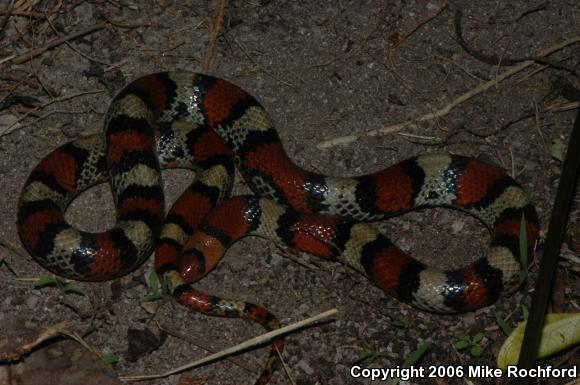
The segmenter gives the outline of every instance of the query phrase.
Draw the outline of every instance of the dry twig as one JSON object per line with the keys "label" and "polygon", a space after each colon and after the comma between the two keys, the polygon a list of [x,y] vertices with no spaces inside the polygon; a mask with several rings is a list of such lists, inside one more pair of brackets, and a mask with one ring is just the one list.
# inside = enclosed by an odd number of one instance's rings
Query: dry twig
{"label": "dry twig", "polygon": [[[483,83],[453,100],[446,105],[439,109],[401,123],[396,124],[368,131],[358,134],[339,137],[321,142],[316,146],[320,149],[324,149],[340,145],[344,145],[352,143],[364,136],[375,136],[397,132],[406,127],[422,122],[440,118],[445,116],[458,106],[475,96],[484,92],[506,79],[536,63],[533,60],[529,60],[521,63],[504,72],[493,79]],[[548,48],[539,53],[538,57],[543,57],[549,55],[570,45],[580,42],[580,35],[579,35]]]}
{"label": "dry twig", "polygon": [[448,7],[448,3],[445,3],[438,9],[432,14],[423,19],[408,32],[402,36],[398,35],[394,35],[392,39],[395,44],[391,49],[395,49],[399,47],[403,43],[407,40],[422,27],[438,16]]}
{"label": "dry twig", "polygon": [[208,50],[204,59],[202,67],[204,72],[208,73],[211,67],[215,45],[219,34],[222,28],[224,17],[225,9],[228,3],[228,0],[216,0],[216,7],[217,5],[216,13],[213,19],[208,23],[210,35],[209,38]]}
{"label": "dry twig", "polygon": [[[162,324],[158,326],[163,330],[167,332],[168,334],[194,345],[210,353],[216,353],[216,351],[200,343],[199,340],[202,338],[194,338],[197,336],[191,334],[191,332],[188,332],[188,335],[184,334],[167,324]],[[260,369],[255,365],[245,362],[237,357],[227,357],[226,359],[231,362],[249,372],[255,372]]]}
{"label": "dry twig", "polygon": [[3,30],[13,12],[14,4],[14,0],[12,0],[7,4],[5,10],[1,12],[4,16],[4,17],[0,22],[0,32]]}
{"label": "dry twig", "polygon": [[15,361],[32,351],[32,350],[46,341],[62,335],[68,336],[74,339],[91,351],[90,347],[79,337],[66,329],[68,327],[67,323],[60,323],[51,327],[40,334],[32,341],[17,347],[14,351],[8,353],[5,357],[0,357],[4,360],[11,361]]}
{"label": "dry twig", "polygon": [[71,99],[81,96],[97,94],[105,92],[104,90],[91,90],[89,91],[85,91],[75,94],[53,99],[45,103],[38,107],[32,109],[23,115],[10,125],[4,128],[0,127],[0,137],[8,134],[21,126],[17,125],[23,120],[39,111],[48,106],[52,104],[70,100]]}
{"label": "dry twig", "polygon": [[132,376],[121,377],[120,379],[126,381],[137,381],[161,378],[176,374],[185,370],[193,368],[209,362],[215,361],[223,357],[228,356],[269,341],[279,336],[304,327],[328,317],[335,315],[337,311],[336,309],[332,309],[315,316],[304,320],[266,333],[257,337],[251,339],[222,351],[185,365],[161,374]]}
{"label": "dry twig", "polygon": [[69,41],[88,34],[92,33],[105,27],[105,23],[100,23],[102,24],[97,24],[77,32],[68,35],[60,38],[54,39],[49,42],[43,46],[31,50],[23,54],[17,56],[13,56],[0,60],[0,63],[10,61],[16,64],[21,64],[28,61],[33,58],[40,55],[50,49],[54,47]]}
{"label": "dry twig", "polygon": [[266,69],[254,60],[247,51],[241,43],[235,38],[233,41],[247,58],[247,59],[251,61],[257,69],[261,71],[268,76],[284,85],[285,85],[297,91],[297,87],[293,84],[280,78],[270,71]]}

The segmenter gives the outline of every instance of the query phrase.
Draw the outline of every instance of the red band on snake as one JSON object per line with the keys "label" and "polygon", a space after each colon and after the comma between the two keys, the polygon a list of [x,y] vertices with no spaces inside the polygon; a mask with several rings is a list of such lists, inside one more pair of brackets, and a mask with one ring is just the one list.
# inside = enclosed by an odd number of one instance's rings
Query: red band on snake
{"label": "red band on snake", "polygon": [[[328,258],[337,258],[365,275],[391,296],[424,310],[440,313],[470,311],[490,304],[520,285],[520,240],[523,223],[527,239],[527,256],[532,257],[539,230],[537,214],[521,187],[501,170],[478,160],[455,155],[438,154],[413,157],[374,174],[353,178],[330,177],[305,171],[290,160],[267,113],[255,98],[242,89],[224,80],[198,74],[176,72],[149,75],[132,82],[115,97],[106,116],[104,134],[81,138],[64,145],[48,155],[32,172],[23,189],[18,211],[18,230],[24,246],[41,265],[56,274],[78,280],[99,281],[121,276],[137,268],[156,249],[156,270],[166,278],[177,300],[197,311],[215,315],[246,318],[258,322],[268,329],[280,327],[272,313],[256,305],[223,299],[196,291],[189,285],[213,269],[231,244],[248,234],[266,237],[281,245]],[[466,267],[448,271],[435,269],[407,255],[384,236],[362,222],[379,220],[411,210],[430,206],[442,206],[460,209],[480,219],[491,232],[491,244],[486,254]],[[80,231],[64,221],[64,213],[70,201],[93,184],[110,181],[116,203],[117,223],[110,231],[98,234]],[[164,168],[190,168],[197,172],[195,180],[165,216],[160,170]],[[235,165],[256,195],[230,198]],[[274,351],[257,383],[264,384],[270,377],[276,358]],[[275,341],[277,349],[282,349],[282,341]]]}

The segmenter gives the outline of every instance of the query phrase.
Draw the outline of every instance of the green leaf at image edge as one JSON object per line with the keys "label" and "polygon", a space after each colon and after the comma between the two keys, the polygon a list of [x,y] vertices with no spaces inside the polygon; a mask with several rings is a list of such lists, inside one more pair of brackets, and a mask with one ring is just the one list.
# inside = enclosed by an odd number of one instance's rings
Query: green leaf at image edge
{"label": "green leaf at image edge", "polygon": [[[561,313],[557,314],[547,314],[542,332],[542,337],[539,348],[538,357],[543,358],[564,350],[580,343],[580,313]],[[520,322],[503,344],[497,358],[497,367],[505,371],[508,365],[514,365],[518,363],[520,350],[527,321]]]}

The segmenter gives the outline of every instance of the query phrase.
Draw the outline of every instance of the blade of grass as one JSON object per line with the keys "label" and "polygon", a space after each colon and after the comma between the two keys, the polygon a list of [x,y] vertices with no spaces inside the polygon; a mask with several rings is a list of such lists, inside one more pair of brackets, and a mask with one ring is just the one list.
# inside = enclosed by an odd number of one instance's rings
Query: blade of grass
{"label": "blade of grass", "polygon": [[527,279],[529,262],[528,253],[528,246],[526,226],[526,221],[523,213],[520,222],[519,242],[520,258],[520,262],[522,267],[521,271],[520,280],[523,283]]}
{"label": "blade of grass", "polygon": [[499,313],[496,313],[495,315],[497,324],[501,329],[503,333],[507,336],[508,336],[512,333],[513,329],[501,316]]}
{"label": "blade of grass", "polygon": [[[430,346],[430,342],[425,342],[427,343],[422,344],[419,348],[412,352],[402,365],[401,367],[404,368],[409,368],[420,360],[421,358],[427,351]],[[398,385],[401,379],[397,378],[396,379],[395,378],[391,384],[392,385]]]}
{"label": "blade of grass", "polygon": [[[557,264],[557,260],[566,223],[572,200],[580,163],[580,113],[579,108],[576,117],[563,165],[556,198],[550,220],[543,256],[540,262],[538,278],[536,284],[518,363],[518,368],[530,369],[535,363],[541,338],[541,333],[544,323],[545,315],[551,292],[553,279]],[[516,385],[529,385],[531,378],[520,378],[516,381]],[[580,100],[580,92],[577,92],[579,98]]]}

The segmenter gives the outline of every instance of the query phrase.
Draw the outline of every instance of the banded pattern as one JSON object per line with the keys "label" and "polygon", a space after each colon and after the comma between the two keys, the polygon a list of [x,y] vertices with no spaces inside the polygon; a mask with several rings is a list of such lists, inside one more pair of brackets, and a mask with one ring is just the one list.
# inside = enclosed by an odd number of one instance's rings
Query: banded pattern
{"label": "banded pattern", "polygon": [[[245,318],[259,323],[267,329],[277,328],[280,324],[270,312],[256,305],[223,299],[196,291],[189,285],[213,269],[233,242],[247,235],[264,236],[282,245],[328,258],[337,258],[364,274],[391,296],[428,311],[446,313],[472,310],[489,304],[518,286],[520,269],[519,228],[524,222],[528,243],[528,255],[532,257],[538,234],[538,216],[521,187],[501,170],[474,159],[453,155],[425,155],[409,159],[376,173],[356,178],[328,177],[303,170],[290,160],[267,113],[256,99],[240,88],[224,80],[197,74],[174,72],[149,75],[133,81],[114,98],[106,117],[104,134],[79,139],[64,145],[47,156],[32,172],[23,189],[18,211],[18,228],[23,244],[38,262],[54,273],[74,279],[96,281],[118,277],[135,269],[149,256],[156,244],[156,270],[165,277],[178,301],[195,310],[214,315]],[[402,252],[384,236],[361,222],[379,220],[413,209],[431,206],[443,206],[461,209],[480,219],[491,231],[491,245],[487,254],[467,267],[450,271],[441,271],[427,266]],[[76,229],[64,221],[64,213],[71,200],[86,188],[107,180],[111,183],[117,211],[117,224],[106,233],[92,234]],[[197,170],[196,178],[165,217],[160,170],[175,167]],[[227,200],[231,192],[235,164],[257,196],[238,197]],[[268,382],[276,360],[275,349],[282,350],[282,341],[275,341],[271,357],[257,384]]]}

